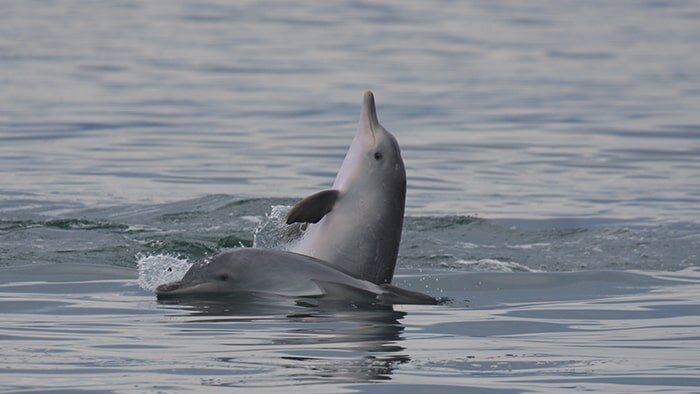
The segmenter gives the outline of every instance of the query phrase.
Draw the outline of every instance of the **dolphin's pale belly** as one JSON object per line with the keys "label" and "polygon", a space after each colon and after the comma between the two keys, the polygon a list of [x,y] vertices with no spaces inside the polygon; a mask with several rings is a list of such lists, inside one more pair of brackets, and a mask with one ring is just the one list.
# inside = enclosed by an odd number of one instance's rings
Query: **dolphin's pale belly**
{"label": "dolphin's pale belly", "polygon": [[376,243],[364,238],[372,237],[372,228],[361,224],[362,214],[340,205],[337,209],[325,216],[319,223],[309,224],[302,238],[292,247],[291,251],[319,259],[333,266],[346,270],[356,277],[361,278],[363,273],[361,268],[365,266],[368,259],[373,259],[374,251],[368,249]]}
{"label": "dolphin's pale belly", "polygon": [[294,252],[314,257],[346,271],[355,277],[378,284],[389,283],[392,279],[401,231],[403,210],[394,209],[398,212],[393,216],[386,213],[394,211],[372,204],[363,204],[361,199],[349,197],[339,202],[334,209],[315,224],[309,224],[304,234],[290,250]]}

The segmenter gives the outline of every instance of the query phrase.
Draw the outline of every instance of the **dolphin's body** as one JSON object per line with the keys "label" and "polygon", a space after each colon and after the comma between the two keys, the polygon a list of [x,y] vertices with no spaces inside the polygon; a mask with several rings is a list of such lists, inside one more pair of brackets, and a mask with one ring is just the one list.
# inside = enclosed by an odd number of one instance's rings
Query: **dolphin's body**
{"label": "dolphin's body", "polygon": [[436,300],[428,295],[399,288],[389,284],[377,285],[365,280],[358,279],[343,271],[330,266],[321,260],[291,252],[267,249],[242,248],[227,251],[217,254],[210,260],[196,263],[189,269],[181,280],[159,286],[156,291],[159,297],[167,297],[187,295],[242,292],[247,293],[270,294],[288,297],[328,297],[343,300],[359,295],[384,304],[435,304]]}
{"label": "dolphin's body", "polygon": [[404,165],[396,139],[378,123],[373,94],[368,91],[364,95],[359,124],[354,138],[334,182],[332,190],[323,191],[304,198],[292,208],[287,218],[287,225],[297,222],[308,223],[303,235],[290,250],[322,260],[357,277],[377,284],[390,283],[394,272],[402,230],[406,190],[406,177]]}

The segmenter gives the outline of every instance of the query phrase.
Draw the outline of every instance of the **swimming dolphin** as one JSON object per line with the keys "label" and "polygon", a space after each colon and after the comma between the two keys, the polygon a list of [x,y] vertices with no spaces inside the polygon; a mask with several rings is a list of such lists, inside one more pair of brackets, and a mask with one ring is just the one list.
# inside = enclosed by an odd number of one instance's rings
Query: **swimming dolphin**
{"label": "swimming dolphin", "polygon": [[330,266],[321,260],[291,252],[267,249],[242,248],[230,250],[217,254],[209,260],[196,263],[187,271],[181,280],[158,286],[155,291],[159,298],[177,296],[198,294],[243,292],[247,293],[270,294],[288,297],[325,297],[336,298],[342,301],[360,295],[383,304],[436,304],[436,300],[428,295],[399,288],[389,284],[378,285],[365,280],[358,279],[344,271]]}
{"label": "swimming dolphin", "polygon": [[299,240],[289,250],[317,258],[356,277],[377,284],[390,283],[394,273],[402,229],[406,190],[406,174],[398,143],[394,137],[378,123],[373,92],[367,91],[364,95],[359,124],[354,138],[334,182],[332,189],[319,192],[302,199],[288,213],[286,223],[307,223],[305,231]]}

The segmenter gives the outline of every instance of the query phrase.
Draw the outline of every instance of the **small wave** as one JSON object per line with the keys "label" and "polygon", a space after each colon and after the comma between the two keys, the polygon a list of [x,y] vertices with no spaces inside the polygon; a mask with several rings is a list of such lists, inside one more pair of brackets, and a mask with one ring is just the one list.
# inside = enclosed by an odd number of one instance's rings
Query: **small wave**
{"label": "small wave", "polygon": [[128,226],[123,224],[103,221],[94,221],[83,219],[55,219],[43,222],[43,225],[47,227],[51,227],[68,230],[98,230],[102,229],[113,230],[124,230],[128,228]]}
{"label": "small wave", "polygon": [[54,219],[42,221],[28,220],[0,221],[0,230],[7,230],[24,229],[40,227],[53,228],[64,230],[127,230],[130,226],[123,224],[104,221],[93,221],[85,219],[65,219]]}
{"label": "small wave", "polygon": [[151,232],[162,231],[162,230],[156,227],[139,224],[133,224],[135,225],[130,225],[126,228],[125,232],[128,233],[138,233]]}
{"label": "small wave", "polygon": [[466,249],[489,248],[494,249],[498,247],[499,246],[487,244],[477,244],[469,242],[460,242],[456,244],[456,245],[461,248]]}
{"label": "small wave", "polygon": [[541,272],[538,270],[532,269],[524,265],[518,263],[498,260],[494,259],[481,259],[477,260],[457,260],[453,264],[469,268],[475,271],[488,272]]}
{"label": "small wave", "polygon": [[550,247],[551,243],[545,242],[537,242],[539,243],[521,244],[517,244],[513,245],[509,244],[506,244],[505,247],[512,249],[519,249],[526,250],[534,248]]}
{"label": "small wave", "polygon": [[139,274],[138,279],[138,283],[141,288],[150,291],[154,291],[158,285],[174,281],[180,280],[190,267],[191,263],[186,259],[171,255],[165,254],[159,254],[157,255],[137,255],[137,265]]}

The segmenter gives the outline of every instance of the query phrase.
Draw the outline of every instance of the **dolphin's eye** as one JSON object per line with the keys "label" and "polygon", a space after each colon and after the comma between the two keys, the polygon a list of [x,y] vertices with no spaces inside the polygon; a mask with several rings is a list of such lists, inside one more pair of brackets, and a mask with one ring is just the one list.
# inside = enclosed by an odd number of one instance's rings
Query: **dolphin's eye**
{"label": "dolphin's eye", "polygon": [[378,151],[374,153],[374,158],[377,160],[381,160],[383,156],[381,152]]}
{"label": "dolphin's eye", "polygon": [[229,279],[229,275],[224,273],[219,275],[219,279],[222,281],[227,281]]}

